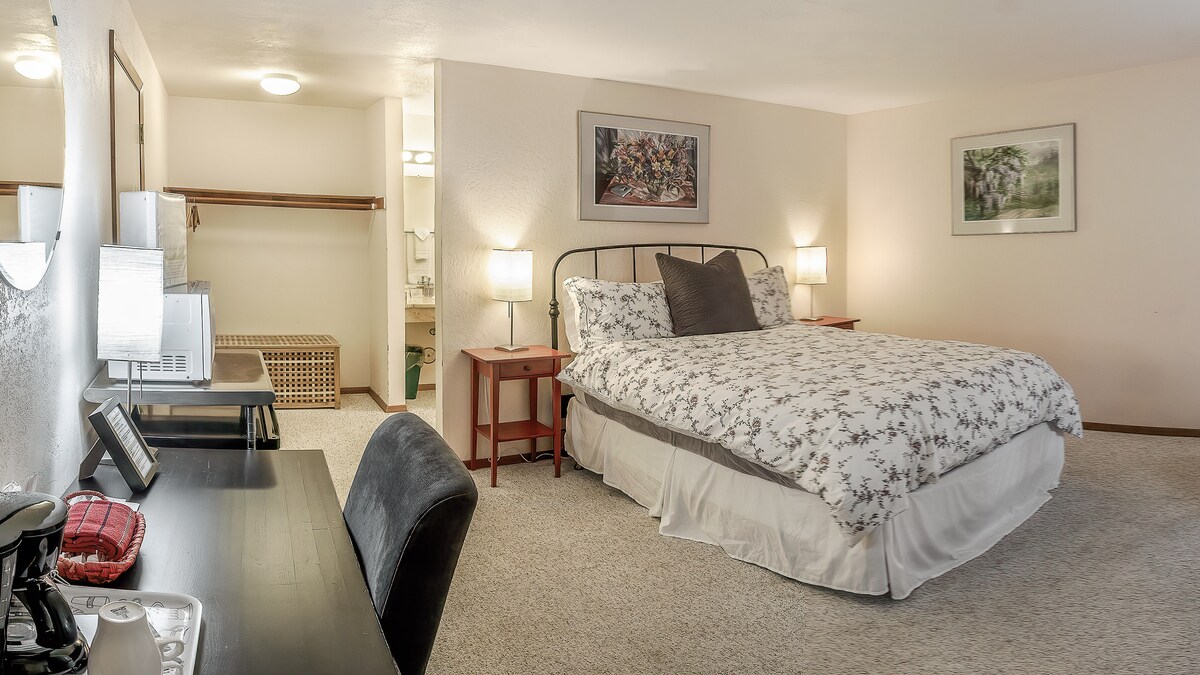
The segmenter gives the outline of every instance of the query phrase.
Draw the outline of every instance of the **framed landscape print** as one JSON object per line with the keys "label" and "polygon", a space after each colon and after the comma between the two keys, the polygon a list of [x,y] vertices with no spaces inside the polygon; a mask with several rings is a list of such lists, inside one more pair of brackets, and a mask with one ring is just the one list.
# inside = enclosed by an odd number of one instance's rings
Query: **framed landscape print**
{"label": "framed landscape print", "polygon": [[703,223],[708,221],[710,127],[704,125],[580,111],[579,116],[579,219],[584,220]]}
{"label": "framed landscape print", "polygon": [[1075,231],[1075,124],[1059,125],[952,139],[953,235],[1061,232]]}

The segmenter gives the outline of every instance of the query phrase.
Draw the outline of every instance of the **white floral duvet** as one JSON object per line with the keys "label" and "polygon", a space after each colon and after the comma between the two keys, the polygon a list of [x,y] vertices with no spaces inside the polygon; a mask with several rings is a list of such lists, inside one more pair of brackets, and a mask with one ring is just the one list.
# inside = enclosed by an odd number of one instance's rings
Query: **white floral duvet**
{"label": "white floral duvet", "polygon": [[1071,387],[1039,356],[1015,350],[958,342],[924,340],[791,323],[774,329],[726,334],[621,341],[604,344],[576,356],[559,379],[616,408],[632,413],[659,425],[722,446],[738,456],[765,465],[823,499],[852,545],[900,511],[907,493],[1002,444],[1036,424],[1048,421],[1066,433],[1082,435],[1078,405]]}

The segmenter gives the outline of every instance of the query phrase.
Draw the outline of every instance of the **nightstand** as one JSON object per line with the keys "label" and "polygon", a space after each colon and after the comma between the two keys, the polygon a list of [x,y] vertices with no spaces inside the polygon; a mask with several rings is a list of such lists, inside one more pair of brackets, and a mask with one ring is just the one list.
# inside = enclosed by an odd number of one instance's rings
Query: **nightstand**
{"label": "nightstand", "polygon": [[[482,436],[490,441],[491,487],[497,486],[498,447],[501,442],[529,440],[531,454],[536,452],[536,438],[553,437],[554,472],[556,478],[561,476],[562,418],[552,410],[553,426],[542,425],[538,420],[538,391],[540,378],[549,377],[552,383],[552,401],[558,402],[561,397],[561,385],[556,376],[561,369],[563,359],[571,353],[540,346],[531,346],[525,350],[514,352],[501,351],[491,348],[465,349],[461,351],[472,360],[471,383],[471,423],[472,427],[469,469],[478,469],[477,449],[478,437]],[[529,384],[529,414],[526,420],[499,422],[499,401],[500,381],[527,380]],[[479,424],[479,385],[481,376],[489,381],[488,411],[490,417],[486,423]]]}
{"label": "nightstand", "polygon": [[823,326],[854,330],[854,324],[860,321],[860,319],[854,318],[826,316],[822,316],[815,320],[800,320],[800,323],[811,326]]}

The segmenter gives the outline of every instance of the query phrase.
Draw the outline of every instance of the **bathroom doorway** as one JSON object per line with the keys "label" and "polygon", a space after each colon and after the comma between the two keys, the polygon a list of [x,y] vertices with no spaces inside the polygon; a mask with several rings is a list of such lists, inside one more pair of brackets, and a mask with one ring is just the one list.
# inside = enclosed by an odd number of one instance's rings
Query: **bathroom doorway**
{"label": "bathroom doorway", "polygon": [[439,356],[436,350],[436,328],[435,317],[437,302],[436,271],[437,249],[434,211],[434,119],[432,114],[422,114],[419,109],[411,113],[406,109],[404,116],[404,215],[406,276],[405,281],[405,337],[406,349],[405,404],[411,412],[417,414],[436,427],[436,389],[438,384]]}

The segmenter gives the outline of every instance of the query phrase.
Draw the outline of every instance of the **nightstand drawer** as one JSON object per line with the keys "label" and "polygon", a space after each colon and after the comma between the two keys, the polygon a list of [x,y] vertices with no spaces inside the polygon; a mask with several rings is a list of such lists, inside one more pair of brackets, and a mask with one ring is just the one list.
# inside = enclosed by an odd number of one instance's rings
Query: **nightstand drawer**
{"label": "nightstand drawer", "polygon": [[499,377],[502,379],[523,378],[537,376],[548,376],[553,374],[554,368],[554,364],[553,360],[543,360],[539,361],[534,361],[511,363],[504,363],[499,365]]}

